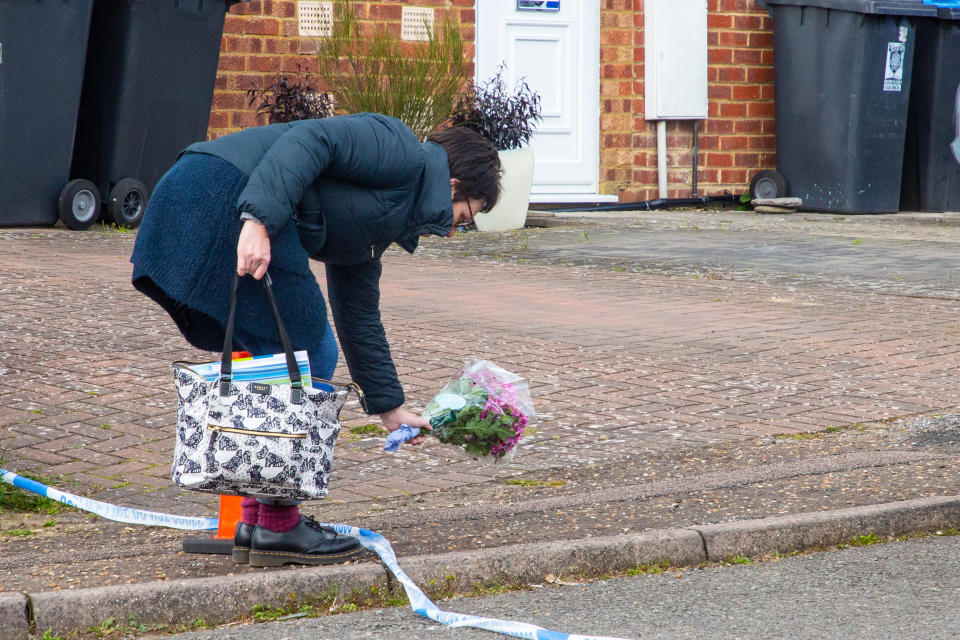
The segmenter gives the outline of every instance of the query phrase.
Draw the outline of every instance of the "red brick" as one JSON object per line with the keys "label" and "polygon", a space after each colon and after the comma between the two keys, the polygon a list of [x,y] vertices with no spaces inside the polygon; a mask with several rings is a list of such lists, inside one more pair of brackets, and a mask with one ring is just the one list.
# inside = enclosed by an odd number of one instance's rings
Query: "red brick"
{"label": "red brick", "polygon": [[763,63],[762,56],[762,51],[755,49],[738,49],[734,51],[734,63],[743,65]]}
{"label": "red brick", "polygon": [[260,40],[256,38],[232,36],[228,36],[224,38],[224,50],[233,53],[259,53],[262,49]]}
{"label": "red brick", "polygon": [[731,150],[742,150],[748,148],[749,144],[748,138],[737,136],[726,136],[722,138],[721,145],[721,149],[726,151]]}
{"label": "red brick", "polygon": [[729,132],[743,133],[758,134],[762,132],[763,121],[762,120],[750,118],[751,119],[741,119],[734,121],[721,121],[725,123],[728,123],[732,130]]}
{"label": "red brick", "polygon": [[280,70],[282,58],[274,55],[270,55],[266,56],[255,56],[249,58],[249,70],[252,71],[270,73],[276,72]]}
{"label": "red brick", "polygon": [[369,14],[370,19],[385,21],[400,21],[402,17],[402,6],[398,5],[387,5],[379,3],[370,5]]}
{"label": "red brick", "polygon": [[720,49],[716,47],[711,47],[707,52],[707,60],[712,64],[729,64],[733,62],[733,52],[729,49]]}
{"label": "red brick", "polygon": [[612,45],[630,45],[633,41],[633,31],[616,29],[618,30],[606,30],[601,33],[601,45],[611,46]]}
{"label": "red brick", "polygon": [[734,16],[712,12],[708,14],[708,28],[716,30],[721,29],[728,29],[732,27],[734,23]]}
{"label": "red brick", "polygon": [[732,87],[728,85],[713,84],[713,85],[708,86],[708,95],[711,100],[728,100],[732,98]]}
{"label": "red brick", "polygon": [[718,41],[720,45],[724,46],[743,47],[747,45],[748,41],[748,37],[746,33],[733,31],[720,31]]}
{"label": "red brick", "polygon": [[732,87],[732,99],[745,101],[748,100],[756,100],[760,98],[761,86],[754,84],[750,84],[746,85],[739,85]]}
{"label": "red brick", "polygon": [[746,170],[738,169],[732,169],[730,170],[721,170],[720,175],[720,182],[727,184],[739,184],[743,185],[748,183],[747,172]]}
{"label": "red brick", "polygon": [[245,56],[235,55],[222,55],[219,57],[218,70],[221,71],[244,71],[247,58]]}
{"label": "red brick", "polygon": [[707,154],[705,159],[708,166],[715,167],[733,167],[733,162],[732,157],[728,154],[712,153]]}
{"label": "red brick", "polygon": [[752,117],[759,117],[764,116],[775,117],[775,105],[772,103],[756,102],[747,104],[747,114]]}
{"label": "red brick", "polygon": [[[745,79],[745,71],[742,67],[736,66],[732,66],[728,67],[723,67],[718,70],[718,81],[723,82],[743,82]],[[740,52],[739,51],[734,53],[736,54]]]}
{"label": "red brick", "polygon": [[758,30],[763,29],[763,15],[752,14],[754,15],[737,15],[733,16],[734,27],[738,30]]}

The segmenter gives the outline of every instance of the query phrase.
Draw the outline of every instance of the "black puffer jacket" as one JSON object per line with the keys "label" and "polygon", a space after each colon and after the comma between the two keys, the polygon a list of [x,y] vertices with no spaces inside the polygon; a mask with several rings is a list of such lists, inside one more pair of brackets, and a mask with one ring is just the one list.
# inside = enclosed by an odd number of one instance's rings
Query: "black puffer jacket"
{"label": "black puffer jacket", "polygon": [[379,305],[380,256],[393,241],[412,254],[422,234],[447,235],[453,223],[449,167],[446,152],[434,143],[420,143],[406,125],[394,118],[376,114],[358,114],[318,120],[308,120],[252,128],[222,138],[190,145],[186,153],[207,153],[225,159],[250,177],[238,201],[238,212],[249,212],[265,225],[271,237],[288,224],[296,224],[300,240],[312,258],[325,262],[329,300],[341,345],[352,378],[365,392],[368,412],[377,414],[402,405],[404,398],[380,318]]}

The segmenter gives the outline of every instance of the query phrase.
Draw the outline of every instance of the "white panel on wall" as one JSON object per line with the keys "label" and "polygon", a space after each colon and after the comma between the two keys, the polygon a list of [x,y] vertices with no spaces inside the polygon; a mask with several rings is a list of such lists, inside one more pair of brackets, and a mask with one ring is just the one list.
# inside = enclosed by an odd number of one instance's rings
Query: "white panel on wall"
{"label": "white panel on wall", "polygon": [[650,120],[673,119],[706,119],[708,114],[707,0],[647,0],[644,5],[645,87],[645,104],[646,118]]}
{"label": "white panel on wall", "polygon": [[434,26],[434,10],[431,8],[413,7],[405,6],[402,10],[401,33],[401,39],[407,41],[428,41],[433,32]]}
{"label": "white panel on wall", "polygon": [[298,27],[300,36],[328,37],[332,34],[333,11],[333,1],[307,1],[301,0],[298,4]]}

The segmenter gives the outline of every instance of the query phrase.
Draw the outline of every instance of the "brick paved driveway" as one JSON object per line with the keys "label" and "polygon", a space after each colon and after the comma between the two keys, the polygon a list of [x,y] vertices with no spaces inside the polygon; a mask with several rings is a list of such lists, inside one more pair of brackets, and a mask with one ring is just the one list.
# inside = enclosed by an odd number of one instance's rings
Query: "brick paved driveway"
{"label": "brick paved driveway", "polygon": [[[457,486],[530,470],[571,466],[710,442],[730,441],[763,434],[800,432],[955,408],[960,382],[954,373],[960,360],[960,303],[946,285],[927,298],[843,281],[843,259],[833,264],[835,279],[790,278],[797,264],[772,277],[702,276],[703,270],[604,268],[558,259],[508,256],[456,240],[450,244],[428,243],[422,256],[390,251],[386,258],[382,311],[410,402],[421,407],[468,356],[483,356],[529,377],[540,416],[512,466],[485,467],[436,442],[392,455],[381,454],[382,438],[345,433],[337,449],[331,499],[351,501]],[[98,231],[79,233],[56,229],[0,229],[0,442],[7,469],[61,477],[59,486],[110,502],[192,514],[212,500],[172,489],[168,479],[176,401],[168,365],[175,359],[213,359],[188,347],[162,312],[128,285],[133,234]],[[953,240],[926,249],[950,266]],[[661,228],[636,228],[637,240],[654,247]],[[352,406],[345,414],[347,427],[371,423]],[[505,235],[496,242],[517,244],[517,236]],[[573,244],[583,230],[565,230]],[[816,247],[798,226],[805,247]],[[601,234],[591,227],[595,248]]]}

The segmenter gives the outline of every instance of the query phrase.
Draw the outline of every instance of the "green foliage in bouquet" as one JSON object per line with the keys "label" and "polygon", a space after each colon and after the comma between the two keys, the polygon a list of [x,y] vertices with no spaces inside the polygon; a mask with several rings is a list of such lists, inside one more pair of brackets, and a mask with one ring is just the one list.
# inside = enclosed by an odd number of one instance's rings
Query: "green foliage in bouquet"
{"label": "green foliage in bouquet", "polygon": [[490,413],[484,417],[480,417],[484,410],[484,406],[469,406],[457,412],[455,421],[435,427],[435,434],[441,442],[463,447],[466,453],[480,457],[488,455],[495,445],[514,436],[513,424],[516,420],[512,415]]}
{"label": "green foliage in bouquet", "polygon": [[515,436],[514,426],[516,419],[508,410],[501,414],[486,410],[488,394],[479,386],[467,379],[462,378],[449,384],[445,389],[445,393],[459,396],[465,400],[466,406],[457,410],[446,409],[433,402],[425,408],[424,415],[429,417],[433,430],[430,434],[444,443],[462,447],[466,453],[479,457],[489,455],[495,445]]}

